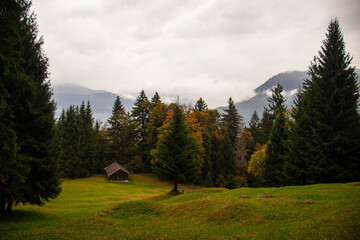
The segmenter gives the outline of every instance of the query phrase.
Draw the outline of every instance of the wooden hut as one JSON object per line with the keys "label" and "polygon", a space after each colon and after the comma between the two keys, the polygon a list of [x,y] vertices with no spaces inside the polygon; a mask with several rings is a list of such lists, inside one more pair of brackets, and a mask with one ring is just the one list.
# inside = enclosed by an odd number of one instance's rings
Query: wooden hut
{"label": "wooden hut", "polygon": [[128,180],[129,175],[131,175],[124,167],[115,162],[105,168],[108,178],[111,181],[122,181],[127,182]]}

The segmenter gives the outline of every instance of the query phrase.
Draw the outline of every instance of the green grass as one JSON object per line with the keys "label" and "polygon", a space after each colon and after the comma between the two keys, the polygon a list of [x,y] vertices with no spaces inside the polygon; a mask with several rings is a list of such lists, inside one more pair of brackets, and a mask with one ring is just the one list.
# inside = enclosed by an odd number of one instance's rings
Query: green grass
{"label": "green grass", "polygon": [[206,188],[194,190],[178,196],[165,195],[172,187],[158,181],[150,175],[141,174],[132,176],[130,183],[109,183],[103,178],[96,178],[73,180],[67,180],[62,183],[63,191],[58,198],[41,207],[27,206],[16,206],[12,216],[0,219],[0,239],[6,239],[360,239],[360,183],[336,184],[324,184],[296,187],[270,188],[244,188],[232,190],[216,188]]}

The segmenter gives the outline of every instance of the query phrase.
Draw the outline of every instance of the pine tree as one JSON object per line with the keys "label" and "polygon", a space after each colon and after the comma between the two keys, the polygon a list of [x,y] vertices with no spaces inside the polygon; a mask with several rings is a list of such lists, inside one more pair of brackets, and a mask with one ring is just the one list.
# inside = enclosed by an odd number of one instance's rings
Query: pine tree
{"label": "pine tree", "polygon": [[252,137],[254,138],[254,142],[257,143],[259,142],[260,138],[260,120],[258,115],[256,111],[254,111],[250,120],[249,125],[248,131],[250,132]]}
{"label": "pine tree", "polygon": [[13,159],[12,171],[17,172],[16,182],[9,183],[10,179],[6,179],[7,187],[14,183],[13,187],[18,192],[15,197],[11,192],[1,191],[0,201],[3,209],[4,198],[9,212],[11,211],[12,205],[19,202],[41,205],[46,201],[57,196],[60,192],[57,171],[58,155],[55,136],[55,121],[54,117],[55,103],[51,101],[52,93],[48,79],[48,59],[44,54],[42,49],[43,39],[37,36],[38,31],[35,14],[29,14],[31,2],[24,0],[10,0],[0,5],[1,44],[0,63],[2,87],[6,104],[3,104],[6,118],[8,122],[7,132],[10,145],[14,136],[16,136],[16,145],[18,149]]}
{"label": "pine tree", "polygon": [[[220,173],[219,178],[223,177],[227,180],[225,185],[219,185],[219,187],[227,187],[228,185],[232,185],[233,183],[232,181],[235,176],[236,172],[235,158],[234,153],[234,149],[233,144],[231,140],[229,131],[224,131],[224,138],[222,142],[221,153],[220,157],[222,165],[220,169],[216,169],[221,172]],[[217,183],[221,180],[217,179]]]}
{"label": "pine tree", "polygon": [[200,97],[200,99],[196,102],[195,106],[195,110],[198,111],[203,111],[208,109],[208,107],[204,100]]}
{"label": "pine tree", "polygon": [[151,102],[152,108],[155,107],[158,102],[161,102],[160,96],[159,96],[158,92],[155,92],[154,96],[151,98]]}
{"label": "pine tree", "polygon": [[273,125],[276,117],[279,112],[285,109],[284,104],[286,100],[284,98],[282,94],[283,88],[280,84],[278,84],[273,88],[271,89],[272,93],[272,96],[267,99],[269,103],[269,108],[264,107],[264,111],[260,125],[261,133],[260,144],[266,144],[269,138],[269,135]]}
{"label": "pine tree", "polygon": [[291,115],[293,121],[289,121],[289,131],[288,152],[286,156],[286,160],[284,165],[284,169],[285,185],[302,185],[306,184],[307,166],[305,159],[310,159],[310,153],[304,143],[307,143],[307,139],[309,139],[312,137],[312,133],[307,128],[307,124],[310,120],[309,116],[303,115],[304,101],[302,100],[303,94],[300,90],[297,95],[294,101],[294,106],[292,110]]}
{"label": "pine tree", "polygon": [[178,103],[173,106],[173,116],[169,126],[163,133],[163,137],[159,141],[155,150],[152,151],[152,155],[153,159],[152,164],[152,168],[155,174],[161,179],[171,181],[174,183],[174,188],[171,192],[178,195],[177,183],[190,183],[195,181],[200,176],[200,163],[198,158],[197,160],[198,147],[195,141],[190,135],[188,127],[186,126],[184,116]]}
{"label": "pine tree", "polygon": [[280,109],[278,113],[273,126],[271,130],[268,143],[266,149],[266,154],[264,166],[264,176],[265,182],[267,186],[284,186],[284,167],[286,156],[287,151],[288,153],[287,145],[288,135],[288,131],[286,125],[286,121],[285,111]]}
{"label": "pine tree", "polygon": [[242,116],[239,115],[237,111],[236,107],[231,97],[230,97],[228,101],[228,108],[223,111],[226,112],[222,115],[223,119],[222,120],[222,125],[226,127],[229,134],[230,140],[233,146],[236,144],[236,139],[237,139],[240,128],[240,124],[242,120]]}
{"label": "pine tree", "polygon": [[108,136],[107,129],[98,121],[96,121],[95,129],[96,135],[97,156],[96,169],[97,173],[103,173],[105,167],[113,163],[113,160],[109,158],[110,146],[110,141]]}
{"label": "pine tree", "polygon": [[145,167],[145,171],[151,171],[150,160],[150,147],[148,143],[148,128],[150,120],[150,116],[151,104],[148,99],[143,89],[140,94],[137,98],[134,103],[134,107],[132,111],[131,115],[138,126],[139,144],[139,146],[141,154],[141,158],[143,163]]}
{"label": "pine tree", "polygon": [[[309,68],[310,79],[306,80],[303,86],[304,90],[300,99],[299,110],[303,113],[296,119],[297,136],[302,136],[297,153],[306,152],[302,159],[307,165],[306,178],[306,183],[329,182],[337,182],[354,181],[359,180],[360,172],[359,154],[360,144],[360,129],[358,109],[359,89],[356,81],[355,68],[349,66],[352,59],[349,54],[345,52],[345,45],[338,20],[336,19],[330,22],[326,36],[318,56],[315,57]],[[304,136],[308,137],[305,142]]]}
{"label": "pine tree", "polygon": [[117,96],[115,100],[114,105],[112,111],[112,115],[108,120],[109,125],[110,125],[108,129],[108,135],[111,142],[110,151],[110,158],[115,161],[119,161],[121,162],[126,161],[122,158],[121,145],[120,147],[121,142],[120,137],[121,139],[121,131],[123,123],[122,122],[123,119],[126,114],[125,110],[121,102],[121,100],[119,96]]}

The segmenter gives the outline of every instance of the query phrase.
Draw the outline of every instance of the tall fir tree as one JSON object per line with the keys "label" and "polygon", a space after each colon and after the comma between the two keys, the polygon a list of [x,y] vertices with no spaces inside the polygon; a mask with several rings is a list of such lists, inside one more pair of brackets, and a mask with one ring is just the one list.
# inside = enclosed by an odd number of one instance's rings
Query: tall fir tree
{"label": "tall fir tree", "polygon": [[271,89],[272,93],[272,96],[267,98],[269,105],[267,109],[265,106],[262,118],[260,124],[259,123],[261,133],[260,136],[260,144],[266,144],[269,139],[270,132],[274,123],[275,119],[277,115],[283,108],[286,101],[282,94],[283,90],[283,87],[278,83],[275,87]]}
{"label": "tall fir tree", "polygon": [[286,125],[287,120],[286,119],[285,110],[281,108],[277,115],[275,121],[271,130],[268,143],[266,149],[266,154],[264,164],[264,179],[267,186],[276,187],[283,186],[285,182],[284,171],[284,167],[286,159],[286,153],[288,152],[287,145],[288,135],[288,131]]}
{"label": "tall fir tree", "polygon": [[250,132],[252,137],[254,138],[254,142],[257,143],[259,142],[260,134],[260,120],[258,115],[256,111],[254,111],[252,115],[250,120],[249,125],[248,131]]}
{"label": "tall fir tree", "polygon": [[[0,87],[4,94],[3,99],[6,104],[2,103],[7,121],[11,121],[6,129],[9,146],[16,146],[11,144],[11,135],[16,136],[16,145],[18,150],[9,161],[13,161],[12,170],[17,172],[16,180],[12,181],[13,177],[9,176],[2,183],[6,183],[1,186],[0,193],[1,210],[4,210],[4,200],[8,210],[11,211],[12,205],[20,202],[41,205],[46,201],[57,196],[61,191],[57,173],[58,154],[55,137],[55,121],[54,116],[55,104],[51,99],[52,93],[48,79],[48,60],[42,49],[43,41],[42,37],[38,38],[38,32],[35,13],[30,14],[31,1],[21,0],[9,0],[0,5],[1,34],[0,61],[1,79],[2,83]],[[10,192],[2,191],[13,184],[17,192],[16,196]]]}
{"label": "tall fir tree", "polygon": [[225,112],[222,116],[222,125],[226,127],[229,134],[230,140],[233,146],[235,146],[238,135],[240,128],[240,124],[242,120],[242,116],[239,115],[235,106],[234,102],[231,97],[230,97],[228,101],[228,108],[223,110]]}
{"label": "tall fir tree", "polygon": [[156,149],[152,151],[152,167],[155,174],[161,179],[171,181],[174,183],[174,188],[171,192],[178,195],[177,183],[190,183],[196,181],[200,174],[200,163],[197,157],[199,148],[190,133],[185,121],[184,115],[178,103],[173,105],[173,115],[169,125],[163,132],[163,136],[159,140]]}
{"label": "tall fir tree", "polygon": [[321,49],[310,65],[309,70],[310,79],[307,79],[303,85],[304,90],[299,101],[298,111],[302,113],[296,119],[296,128],[297,132],[296,136],[301,136],[297,151],[297,153],[306,152],[302,157],[302,161],[306,163],[306,183],[333,182],[359,181],[360,171],[359,151],[360,147],[360,129],[358,108],[359,90],[356,79],[355,68],[350,66],[352,59],[349,54],[345,52],[345,44],[338,20],[334,19],[330,23],[327,30],[326,38],[323,42]]}
{"label": "tall fir tree", "polygon": [[115,161],[123,161],[120,159],[122,159],[121,155],[122,155],[120,143],[121,133],[121,128],[123,116],[126,114],[120,98],[121,97],[117,96],[114,102],[114,104],[112,110],[112,114],[110,118],[108,120],[109,126],[108,131],[108,135],[111,142],[110,151],[110,155],[109,157]]}
{"label": "tall fir tree", "polygon": [[195,106],[195,110],[198,111],[203,111],[208,109],[208,107],[205,101],[200,97],[198,101],[196,102]]}
{"label": "tall fir tree", "polygon": [[159,92],[155,92],[154,96],[151,98],[151,104],[152,108],[155,107],[158,102],[161,102],[161,99],[159,94],[157,93]]}
{"label": "tall fir tree", "polygon": [[151,146],[148,143],[148,134],[149,136],[148,128],[150,120],[151,103],[149,101],[144,91],[145,90],[142,90],[136,100],[135,100],[133,109],[131,115],[138,126],[138,132],[139,146],[141,154],[141,158],[145,169],[143,169],[147,172],[151,171],[150,156],[150,150]]}

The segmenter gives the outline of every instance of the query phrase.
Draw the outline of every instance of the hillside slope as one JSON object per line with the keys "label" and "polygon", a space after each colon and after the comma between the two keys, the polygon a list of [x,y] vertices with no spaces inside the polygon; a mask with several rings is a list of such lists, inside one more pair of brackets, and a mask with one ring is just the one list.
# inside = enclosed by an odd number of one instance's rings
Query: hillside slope
{"label": "hillside slope", "polygon": [[103,177],[71,180],[67,180],[62,183],[63,191],[57,199],[51,201],[42,207],[32,206],[15,206],[14,215],[0,218],[0,239],[50,239],[86,239],[360,239],[360,183],[334,184],[324,184],[275,188],[245,188],[230,190],[219,188],[206,188],[194,190],[185,190],[185,194],[177,196],[165,195],[171,189],[171,185],[159,181],[151,175],[147,174],[131,175],[130,183],[110,183]]}

